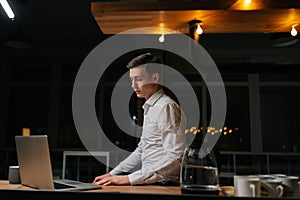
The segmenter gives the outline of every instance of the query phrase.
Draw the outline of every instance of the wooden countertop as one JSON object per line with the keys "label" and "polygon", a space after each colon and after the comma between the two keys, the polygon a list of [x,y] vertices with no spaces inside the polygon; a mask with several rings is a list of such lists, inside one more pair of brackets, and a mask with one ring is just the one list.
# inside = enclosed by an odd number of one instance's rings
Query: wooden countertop
{"label": "wooden countertop", "polygon": [[[176,195],[180,195],[181,193],[180,187],[176,186],[161,186],[148,185],[144,186],[102,186],[102,190],[90,190],[86,192],[111,192],[130,193],[134,193],[153,194],[163,194]],[[3,189],[13,189],[32,190],[37,190],[20,184],[9,184],[7,180],[0,180],[0,188]]]}
{"label": "wooden countertop", "polygon": [[[86,191],[86,192],[111,193],[109,192],[116,193],[139,194],[149,194],[170,195],[182,195],[181,190],[179,186],[166,186],[144,185],[140,186],[136,185],[138,186],[102,186],[102,189],[98,190],[90,190]],[[36,190],[36,189],[21,185],[22,184],[9,184],[8,180],[0,180],[0,189],[4,189],[23,190]],[[233,196],[233,187],[231,186],[223,186],[225,187],[221,187],[220,197],[221,196]]]}

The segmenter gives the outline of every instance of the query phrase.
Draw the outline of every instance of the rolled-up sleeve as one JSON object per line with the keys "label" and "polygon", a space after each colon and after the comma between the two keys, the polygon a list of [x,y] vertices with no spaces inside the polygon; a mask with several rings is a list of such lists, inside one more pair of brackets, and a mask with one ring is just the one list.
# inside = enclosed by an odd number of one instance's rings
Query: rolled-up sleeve
{"label": "rolled-up sleeve", "polygon": [[141,144],[139,143],[137,148],[124,160],[117,165],[114,169],[109,172],[112,175],[117,175],[125,172],[129,172],[137,166],[141,165],[141,155],[142,153]]}

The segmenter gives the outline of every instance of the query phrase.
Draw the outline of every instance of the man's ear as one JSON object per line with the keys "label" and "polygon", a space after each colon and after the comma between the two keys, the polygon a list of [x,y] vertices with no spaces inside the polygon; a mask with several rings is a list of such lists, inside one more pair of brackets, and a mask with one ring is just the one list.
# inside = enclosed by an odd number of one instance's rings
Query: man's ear
{"label": "man's ear", "polygon": [[159,73],[154,73],[152,76],[154,83],[158,83],[159,81]]}

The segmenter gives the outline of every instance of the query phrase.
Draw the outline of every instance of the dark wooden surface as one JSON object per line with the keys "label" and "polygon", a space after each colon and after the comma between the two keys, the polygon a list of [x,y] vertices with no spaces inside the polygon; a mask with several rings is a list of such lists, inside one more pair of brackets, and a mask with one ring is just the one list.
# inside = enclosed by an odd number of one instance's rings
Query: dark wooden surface
{"label": "dark wooden surface", "polygon": [[[37,190],[26,187],[19,184],[8,184],[8,180],[0,180],[0,196],[5,197],[10,200],[23,199],[21,200],[50,199],[73,199],[71,200],[83,199],[94,200],[92,199],[102,200],[106,199],[111,200],[164,200],[206,200],[213,199],[211,200],[222,199],[238,199],[249,200],[253,198],[227,196],[221,195],[212,195],[190,194],[181,194],[180,188],[176,186],[113,186],[104,186],[103,189],[91,191],[62,192],[58,191]],[[268,198],[268,200],[272,200],[272,198]],[[257,199],[264,199],[262,198],[254,198]]]}

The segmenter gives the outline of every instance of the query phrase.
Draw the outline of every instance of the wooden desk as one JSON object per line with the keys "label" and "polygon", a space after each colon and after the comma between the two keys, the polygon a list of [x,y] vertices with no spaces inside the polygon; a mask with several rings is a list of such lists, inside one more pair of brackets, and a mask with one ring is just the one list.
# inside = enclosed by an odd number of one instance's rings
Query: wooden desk
{"label": "wooden desk", "polygon": [[[90,190],[85,192],[102,192],[121,193],[125,193],[146,194],[162,194],[177,195],[181,195],[180,187],[176,186],[156,186],[151,185],[147,186],[102,186],[102,190]],[[38,190],[28,187],[24,186],[20,184],[9,184],[7,180],[0,180],[0,188],[3,189],[9,189],[28,190],[32,190],[36,191]]]}
{"label": "wooden desk", "polygon": [[3,189],[23,189],[27,190],[26,189],[30,190],[31,188],[23,186],[20,184],[9,184],[8,180],[0,180],[0,188]]}
{"label": "wooden desk", "polygon": [[[30,200],[53,199],[64,199],[81,200],[85,199],[92,200],[155,200],[226,200],[230,199],[245,200],[265,200],[266,198],[238,197],[229,197],[221,195],[217,196],[213,195],[185,194],[181,194],[180,188],[177,186],[155,186],[151,185],[147,186],[103,186],[103,189],[98,190],[86,191],[75,191],[63,192],[59,191],[39,190],[34,189],[18,184],[9,184],[7,180],[0,180],[0,194],[1,198],[5,196],[8,200]],[[267,198],[268,200],[277,200],[281,198]]]}

